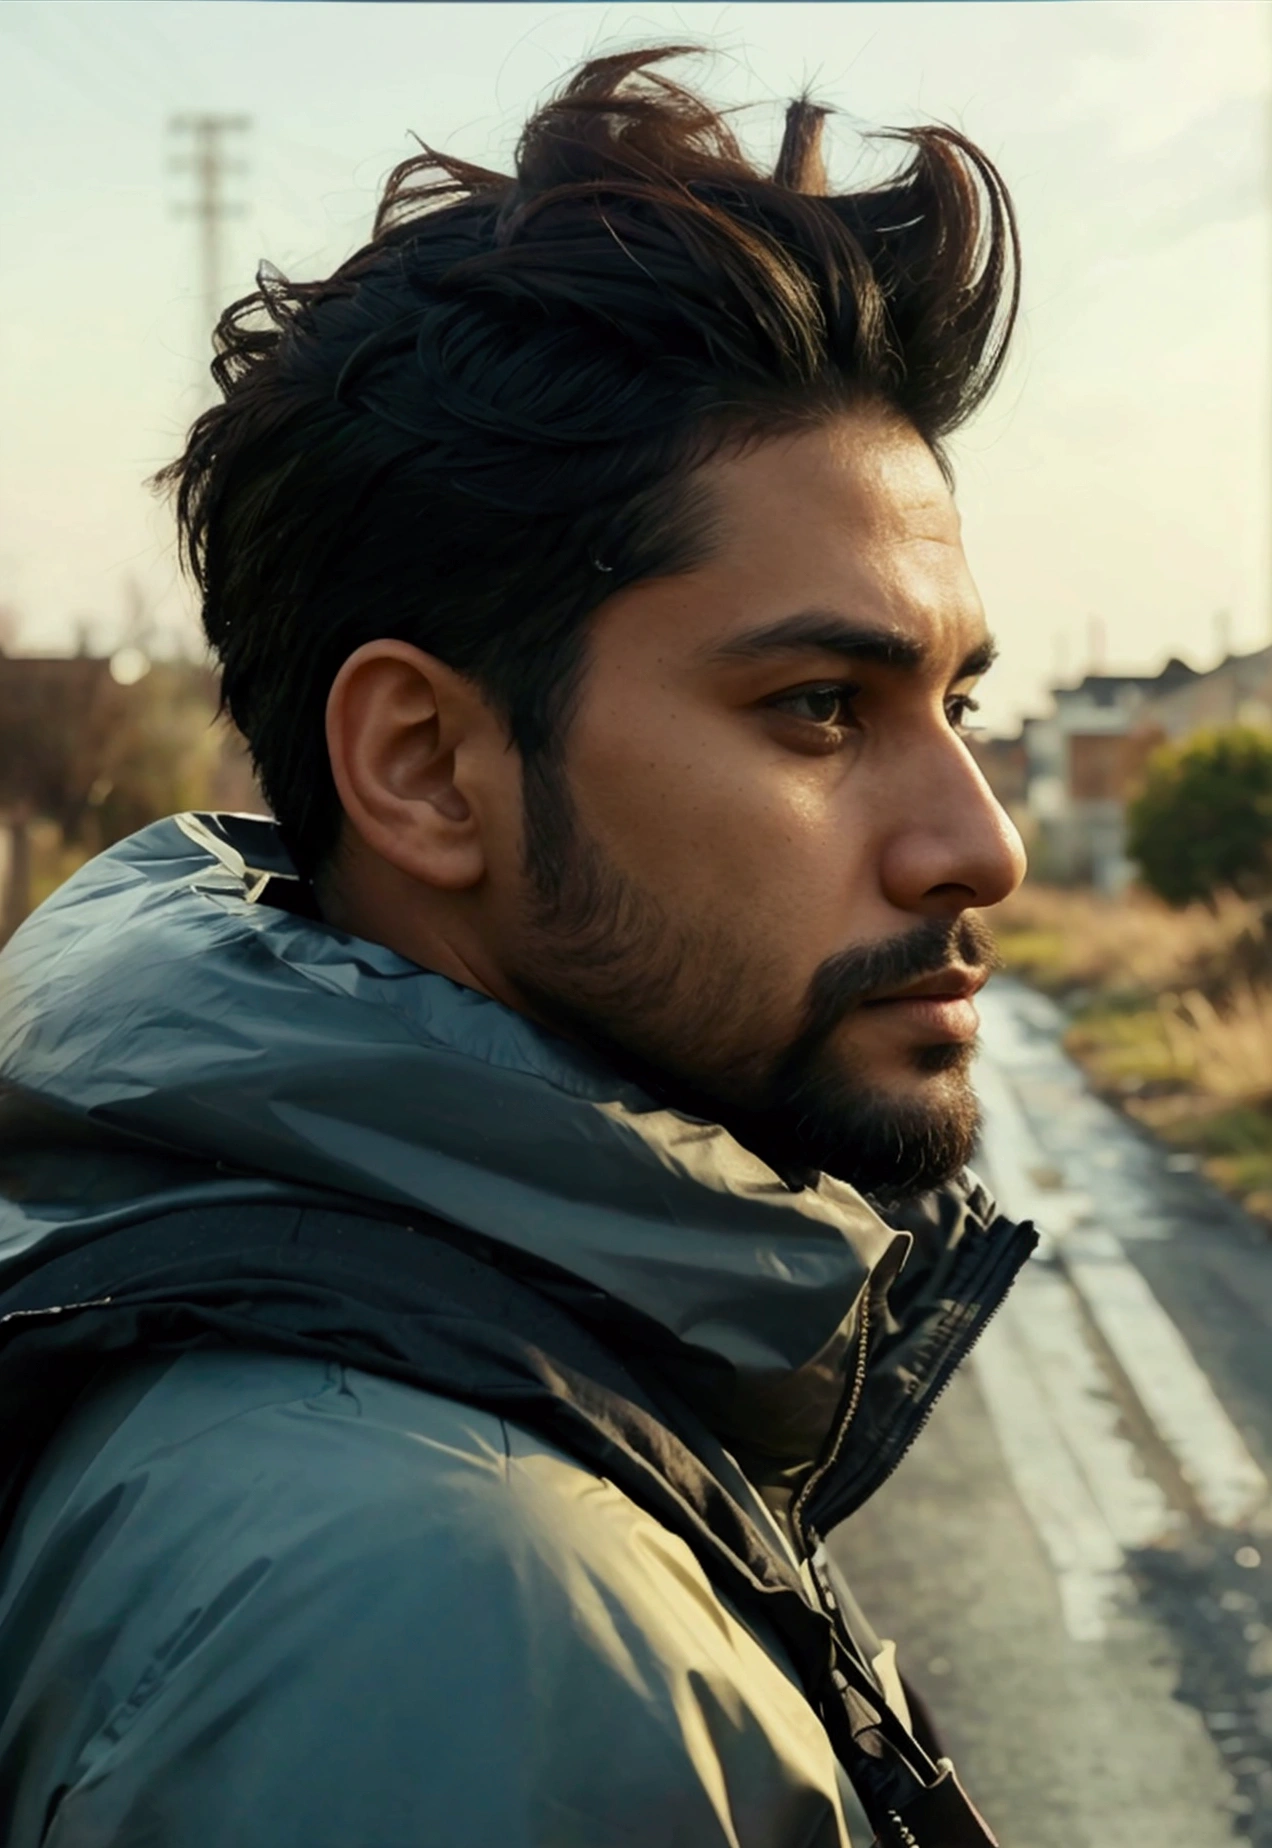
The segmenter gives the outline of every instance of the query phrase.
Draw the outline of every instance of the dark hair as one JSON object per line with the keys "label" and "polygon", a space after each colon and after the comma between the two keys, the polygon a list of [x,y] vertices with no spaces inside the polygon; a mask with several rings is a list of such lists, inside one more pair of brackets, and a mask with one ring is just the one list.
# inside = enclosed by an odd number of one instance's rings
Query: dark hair
{"label": "dark hair", "polygon": [[886,185],[830,195],[820,153],[824,108],[793,102],[772,178],[747,161],[723,115],[655,67],[693,47],[632,51],[587,62],[524,128],[510,178],[426,148],[391,174],[369,242],[326,280],[297,284],[262,266],[256,291],[226,309],[216,330],[213,374],[225,401],[204,413],[159,483],[175,486],[183,554],[201,589],[205,632],[222,665],[223,700],[250,744],[261,782],[300,869],[311,874],[334,848],[341,816],[325,747],[324,704],[339,666],[362,642],[387,635],[415,643],[473,679],[502,712],[529,773],[559,752],[591,612],[620,586],[689,567],[710,543],[702,504],[685,492],[690,471],[723,445],[813,423],[862,400],[893,406],[934,448],[982,401],[1002,363],[1018,297],[1018,248],[1009,197],[989,159],[948,127],[888,132],[909,150],[906,166]]}

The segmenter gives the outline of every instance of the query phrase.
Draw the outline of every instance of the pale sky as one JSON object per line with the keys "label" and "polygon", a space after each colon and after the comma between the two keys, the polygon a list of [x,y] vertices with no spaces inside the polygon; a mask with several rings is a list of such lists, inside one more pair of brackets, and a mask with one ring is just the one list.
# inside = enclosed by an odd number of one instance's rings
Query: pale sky
{"label": "pale sky", "polygon": [[0,22],[0,603],[17,613],[23,650],[70,649],[82,625],[98,649],[119,641],[130,595],[146,599],[169,638],[192,632],[191,600],[178,581],[170,520],[142,480],[177,449],[207,372],[193,223],[173,211],[192,192],[166,125],[175,112],[244,112],[253,119],[232,193],[246,208],[227,228],[225,299],[246,292],[263,257],[298,278],[325,274],[366,237],[379,183],[419,136],[490,164],[505,166],[523,116],[588,52],[686,38],[717,54],[683,70],[720,102],[743,103],[742,136],[761,154],[775,151],[782,103],[806,84],[834,107],[832,177],[844,182],[863,159],[858,129],[934,119],[959,125],[997,161],[1017,201],[1025,252],[1024,313],[1013,362],[995,398],[954,447],[968,553],[1004,654],[985,687],[985,718],[1000,728],[1039,703],[1057,667],[1072,675],[1088,665],[1102,633],[1104,665],[1152,670],[1174,651],[1204,667],[1226,634],[1236,649],[1258,647],[1272,635],[1272,284],[1269,256],[1272,7],[1259,0],[973,0],[965,4],[518,4],[261,0],[3,0]]}

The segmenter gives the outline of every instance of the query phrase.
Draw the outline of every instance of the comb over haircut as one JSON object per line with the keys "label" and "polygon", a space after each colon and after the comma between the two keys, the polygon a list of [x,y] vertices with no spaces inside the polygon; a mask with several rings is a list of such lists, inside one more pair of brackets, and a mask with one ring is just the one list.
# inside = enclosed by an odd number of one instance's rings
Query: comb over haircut
{"label": "comb over haircut", "polygon": [[832,194],[823,162],[824,107],[793,101],[772,175],[748,160],[724,115],[661,68],[695,47],[637,50],[587,61],[525,125],[509,176],[426,147],[390,174],[369,242],[323,281],[295,282],[262,265],[255,290],[221,315],[212,370],[223,400],[196,420],[183,453],[157,479],[174,490],[183,555],[201,591],[204,631],[221,664],[224,703],[249,741],[263,789],[301,872],[313,874],[336,846],[341,814],[325,746],[325,701],[342,662],[365,641],[389,636],[417,645],[473,680],[502,715],[525,766],[527,798],[550,791],[585,660],[587,617],[620,587],[689,568],[711,552],[711,508],[692,476],[714,453],[820,423],[860,404],[886,407],[915,428],[943,462],[942,441],[978,407],[1001,369],[1018,301],[1019,255],[1010,199],[992,163],[960,133],[939,126],[887,132],[903,160],[893,179],[860,191]]}

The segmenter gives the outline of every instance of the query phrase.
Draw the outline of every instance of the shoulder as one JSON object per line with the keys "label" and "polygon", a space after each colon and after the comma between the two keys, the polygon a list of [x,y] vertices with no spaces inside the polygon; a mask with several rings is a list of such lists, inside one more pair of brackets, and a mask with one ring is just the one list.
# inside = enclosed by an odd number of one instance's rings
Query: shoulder
{"label": "shoulder", "polygon": [[[66,1422],[37,1469],[6,1547],[9,1584],[71,1526],[83,1537],[79,1568],[109,1559],[143,1571],[151,1601],[169,1573],[188,1585],[192,1573],[220,1572],[237,1555],[269,1558],[273,1576],[332,1558],[346,1571],[437,1542],[443,1552],[460,1539],[490,1555],[519,1528],[552,1522],[552,1505],[581,1505],[588,1499],[570,1485],[595,1479],[579,1464],[481,1410],[398,1381],[309,1358],[216,1350],[125,1368],[96,1387]],[[109,1504],[114,1518],[100,1525],[90,1512]]]}
{"label": "shoulder", "polygon": [[[59,1608],[72,1583],[79,1606],[91,1590],[92,1620],[117,1619],[117,1657],[178,1629],[191,1608],[221,1608],[228,1623],[236,1599],[250,1600],[259,1619],[275,1624],[284,1605],[318,1636],[357,1609],[359,1634],[367,1636],[381,1607],[393,1612],[379,1649],[417,1627],[498,1617],[511,1638],[545,1623],[551,1610],[571,1608],[570,1639],[578,1645],[597,1599],[619,1597],[644,1621],[661,1622],[658,1579],[693,1580],[699,1608],[714,1609],[714,1597],[691,1551],[609,1482],[538,1436],[487,1412],[391,1379],[317,1360],[221,1350],[128,1368],[97,1387],[66,1423],[39,1466],[0,1558],[0,1644],[8,1614],[38,1582],[40,1604]],[[116,1660],[111,1679],[130,1676],[139,1663]]]}
{"label": "shoulder", "polygon": [[[276,1577],[294,1556],[313,1566],[328,1552],[347,1567],[433,1546],[435,1574],[461,1553],[469,1565],[515,1551],[519,1573],[536,1557],[544,1573],[572,1579],[574,1555],[589,1571],[626,1575],[634,1553],[639,1555],[632,1590],[664,1561],[702,1576],[688,1549],[607,1480],[539,1435],[490,1413],[394,1379],[320,1360],[217,1349],[130,1367],[97,1387],[64,1425],[36,1475],[7,1550],[10,1580],[67,1525],[78,1525],[90,1553],[145,1561],[148,1584],[161,1582],[169,1560],[185,1576],[196,1561],[229,1560],[239,1551],[268,1555]],[[117,1512],[99,1533],[88,1512],[109,1502]]]}
{"label": "shoulder", "polygon": [[[105,1387],[66,1429],[29,1496],[0,1598],[0,1674],[12,1721],[0,1738],[0,1786],[17,1750],[34,1808],[64,1786],[102,1840],[137,1801],[167,1817],[165,1839],[191,1840],[191,1815],[233,1810],[228,1838],[252,1847],[297,1839],[292,1824],[303,1813],[307,1845],[425,1839],[448,1848],[487,1842],[723,1844],[733,1784],[767,1821],[754,1841],[812,1840],[814,1817],[839,1841],[833,1765],[821,1729],[786,1673],[719,1601],[689,1550],[608,1483],[526,1430],[395,1381],[308,1361],[223,1353],[195,1355]],[[54,1686],[86,1691],[50,1728],[40,1720]],[[781,1816],[800,1830],[769,1829]]]}

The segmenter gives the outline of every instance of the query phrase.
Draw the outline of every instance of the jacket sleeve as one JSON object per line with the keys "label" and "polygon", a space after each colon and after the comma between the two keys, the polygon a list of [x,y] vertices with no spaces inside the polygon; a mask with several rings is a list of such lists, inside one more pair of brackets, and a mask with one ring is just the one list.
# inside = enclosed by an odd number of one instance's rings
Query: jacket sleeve
{"label": "jacket sleeve", "polygon": [[[274,1406],[204,1437],[177,1472],[157,1466],[109,1545],[85,1569],[55,1631],[70,1641],[104,1618],[128,1634],[111,1654],[115,1689],[48,1807],[50,1848],[514,1848],[846,1848],[843,1815],[824,1774],[816,1727],[801,1738],[800,1700],[771,1712],[755,1697],[719,1606],[692,1577],[690,1555],[609,1487],[517,1432],[518,1456],[497,1421],[428,1399],[439,1409],[427,1434],[312,1416],[312,1408]],[[387,1384],[363,1381],[369,1399]]]}

